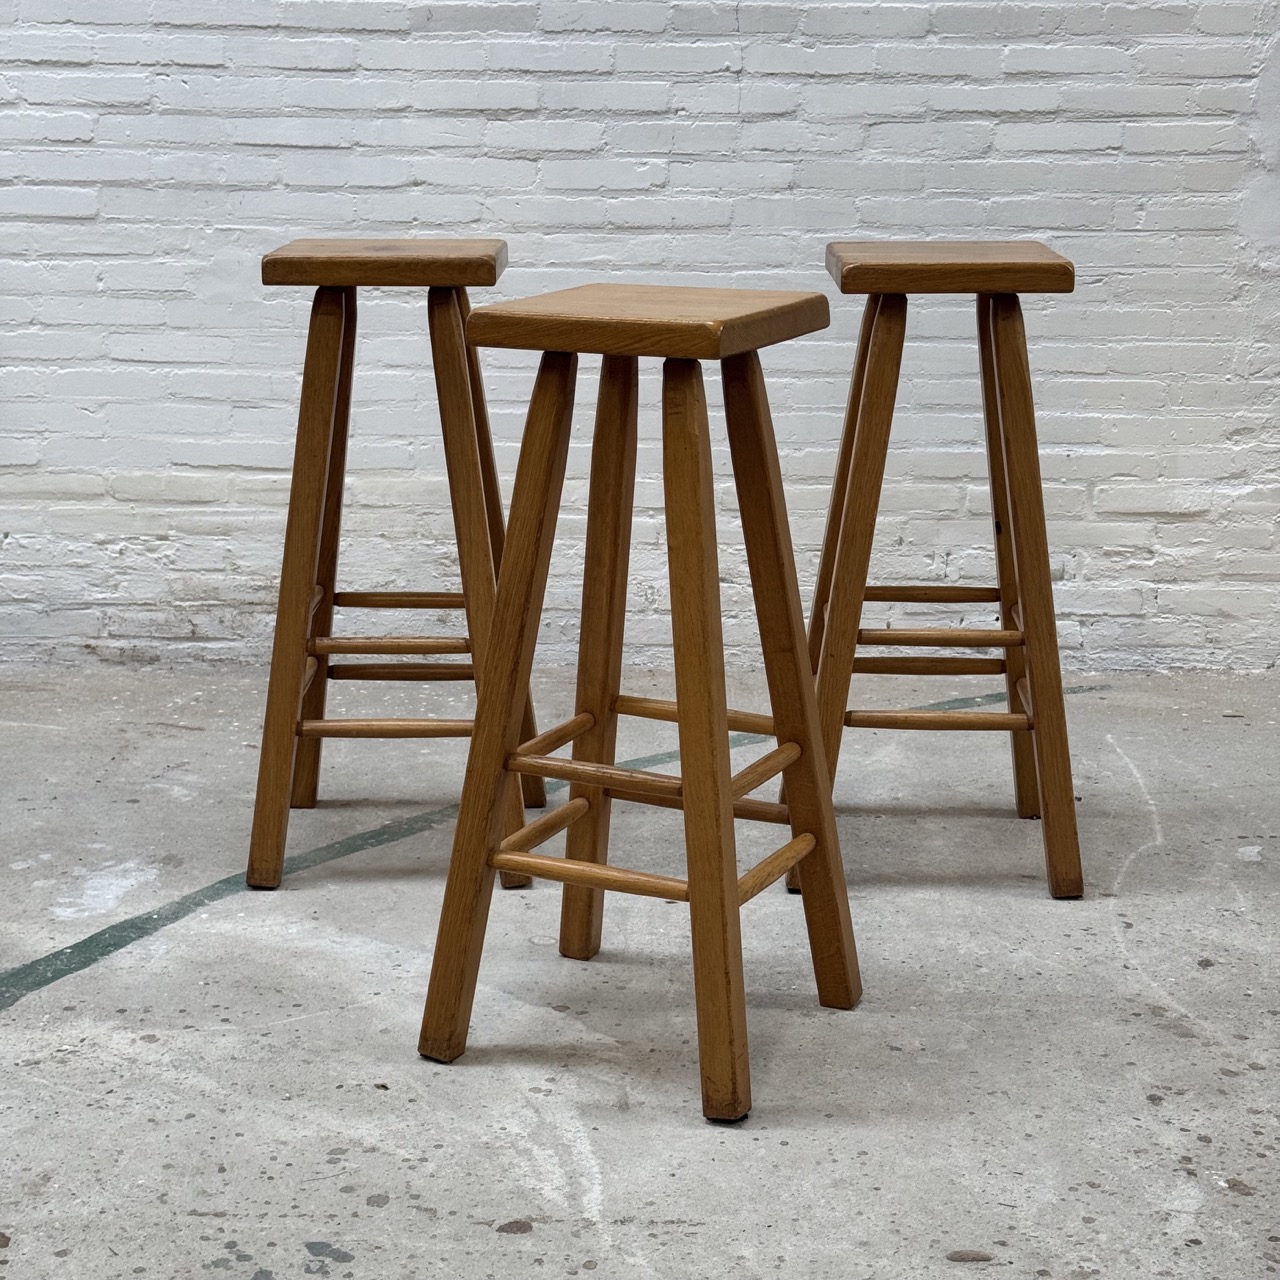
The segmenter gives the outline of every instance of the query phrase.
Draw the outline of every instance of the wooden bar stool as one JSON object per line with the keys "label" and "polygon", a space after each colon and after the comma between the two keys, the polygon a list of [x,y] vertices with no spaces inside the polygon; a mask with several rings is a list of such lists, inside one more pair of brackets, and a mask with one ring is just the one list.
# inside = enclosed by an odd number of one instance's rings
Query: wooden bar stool
{"label": "wooden bar stool", "polygon": [[[1035,242],[889,242],[833,242],[827,249],[827,267],[843,292],[867,295],[808,634],[827,761],[834,779],[843,727],[859,728],[1009,731],[1012,747],[1017,813],[1023,817],[1041,817],[1049,889],[1054,897],[1080,897],[1083,889],[1025,330],[1018,295],[1024,292],[1072,292],[1073,263]],[[978,336],[992,501],[998,586],[867,586],[869,566],[900,368],[908,293],[974,293],[977,297]],[[1007,711],[847,711],[851,678],[854,672],[920,675],[1003,674],[1007,690]],[[861,627],[863,601],[989,603],[999,608],[999,629],[870,629]],[[882,646],[996,649],[1001,656],[861,656],[859,649]]]}
{"label": "wooden bar stool", "polygon": [[[476,719],[419,1043],[422,1055],[448,1063],[464,1052],[495,870],[516,871],[564,882],[560,951],[587,960],[600,946],[603,889],[689,902],[704,1114],[711,1119],[740,1120],[751,1106],[739,913],[741,905],[795,866],[799,874],[820,1004],[850,1009],[861,995],[856,956],[831,803],[772,425],[756,348],[826,327],[829,309],[822,295],[737,290],[595,285],[477,309],[467,328],[472,343],[542,351],[515,481],[507,546],[499,581],[493,642],[484,660]],[[579,351],[604,354],[591,464],[575,715],[531,740],[520,727],[564,476]],[[638,356],[663,357],[663,463],[677,698],[672,703],[619,694],[636,452]],[[721,361],[727,424],[773,716],[730,711],[726,700],[709,431],[701,359]],[[611,798],[683,809],[688,879],[611,867],[606,862]],[[676,722],[684,770],[682,778],[615,766],[615,738],[619,713]],[[560,778],[571,784],[567,803],[510,835],[502,819],[520,777]],[[788,825],[791,838],[740,876],[735,853],[734,817]],[[730,772],[729,729],[771,733],[779,745],[735,775]],[[779,772],[787,785],[788,807],[748,796]],[[567,828],[565,858],[531,850]],[[572,743],[571,759],[553,754]]]}
{"label": "wooden bar stool", "polygon": [[[506,265],[506,243],[500,240],[297,240],[263,257],[263,284],[316,286],[310,318],[247,876],[249,886],[274,889],[281,882],[289,809],[316,805],[321,746],[326,737],[364,738],[469,737],[471,720],[415,719],[325,719],[328,680],[415,681],[469,680],[490,636],[498,565],[503,551],[504,523],[478,357],[464,342],[468,285],[493,285]],[[359,286],[428,287],[428,320],[463,592],[336,591],[335,587],[356,333],[356,291]],[[332,636],[335,606],[362,609],[465,609],[467,636]],[[519,795],[512,794],[505,817],[513,831],[525,821]],[[531,778],[523,797],[532,806],[546,803],[542,780]],[[333,662],[339,657],[410,655],[429,660]],[[525,694],[521,721],[531,735],[535,731],[531,699]],[[472,655],[468,662],[437,661],[445,655]],[[529,878],[509,875],[503,883],[526,885]]]}

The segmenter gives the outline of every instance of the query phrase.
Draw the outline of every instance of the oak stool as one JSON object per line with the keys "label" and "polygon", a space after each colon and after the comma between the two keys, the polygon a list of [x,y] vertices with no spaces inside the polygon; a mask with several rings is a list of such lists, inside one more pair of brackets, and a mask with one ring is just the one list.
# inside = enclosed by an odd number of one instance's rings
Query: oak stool
{"label": "oak stool", "polygon": [[[483,660],[476,719],[422,1025],[419,1053],[446,1063],[464,1052],[495,870],[516,871],[564,882],[559,947],[564,956],[588,960],[600,947],[603,889],[689,902],[704,1115],[715,1120],[740,1120],[751,1108],[739,907],[793,867],[798,869],[819,1000],[825,1007],[852,1008],[860,996],[857,959],[824,759],[774,435],[756,349],[826,327],[830,313],[822,295],[726,289],[592,285],[476,309],[467,326],[471,343],[543,351],[520,454],[497,596],[493,642]],[[530,739],[521,725],[565,471],[579,352],[603,353],[590,474],[576,702],[573,718]],[[676,688],[675,702],[621,695],[620,677],[637,442],[639,356],[663,357],[663,465]],[[703,359],[720,361],[727,427],[773,716],[731,711],[726,702],[710,439],[701,365]],[[606,865],[613,798],[683,810],[688,879]],[[676,722],[684,776],[616,767],[615,740],[619,714]],[[568,802],[509,835],[501,819],[519,778],[557,778],[571,783]],[[789,827],[790,838],[757,865],[739,875],[733,819],[752,818]],[[778,746],[736,774],[730,772],[729,729],[771,734]],[[781,772],[790,805],[750,798],[750,793]],[[567,828],[564,858],[531,851]],[[553,754],[572,743],[571,759]]]}
{"label": "oak stool", "polygon": [[[1049,889],[1055,898],[1080,897],[1083,889],[1029,367],[1019,293],[1073,291],[1074,264],[1037,242],[834,242],[827,247],[826,266],[844,294],[867,294],[808,632],[809,657],[815,674],[826,759],[834,781],[843,728],[1009,731],[1011,741],[1018,816],[1041,818]],[[869,564],[898,382],[908,294],[975,293],[998,586],[945,585],[867,586]],[[846,710],[854,672],[921,675],[1003,674],[1009,707],[1003,711],[922,711]],[[861,627],[863,602],[990,603],[999,607],[999,629],[870,629]],[[1002,656],[861,656],[859,649],[887,646],[996,649]]]}
{"label": "oak stool", "polygon": [[[472,679],[491,632],[497,569],[504,549],[504,522],[479,362],[475,351],[466,347],[467,285],[494,285],[507,262],[506,243],[498,239],[296,240],[263,257],[263,284],[315,286],[301,389],[300,407],[247,876],[250,887],[276,888],[282,876],[289,809],[316,805],[321,746],[326,737],[364,738],[467,737],[473,728],[470,719],[325,719],[327,683],[332,680],[433,681]],[[427,287],[429,330],[462,583],[462,592],[340,591],[335,589],[356,335],[356,292],[360,286]],[[465,609],[467,636],[333,636],[334,609]],[[427,658],[470,654],[471,662],[333,662],[336,656],[414,655]],[[512,795],[506,817],[511,830],[525,822],[519,795]],[[546,803],[541,779],[531,779],[523,797],[532,806]],[[525,695],[521,719],[528,733],[535,732],[531,700]],[[516,876],[503,882],[525,886],[529,878]]]}

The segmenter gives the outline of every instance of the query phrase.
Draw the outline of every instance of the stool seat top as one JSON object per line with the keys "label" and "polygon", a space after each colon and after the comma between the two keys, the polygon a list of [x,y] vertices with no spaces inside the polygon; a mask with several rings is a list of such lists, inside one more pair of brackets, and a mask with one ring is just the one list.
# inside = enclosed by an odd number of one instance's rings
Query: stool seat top
{"label": "stool seat top", "polygon": [[492,304],[472,310],[467,325],[467,340],[474,345],[537,350],[698,359],[722,359],[827,327],[830,321],[828,301],[822,294],[742,289],[620,284],[591,284],[531,297]]}
{"label": "stool seat top", "polygon": [[359,239],[299,239],[267,253],[262,260],[262,280],[265,285],[354,286],[482,286],[495,284],[507,264],[507,244],[501,239],[449,239],[445,238]]}
{"label": "stool seat top", "polygon": [[1037,241],[953,241],[889,240],[881,241],[838,241],[827,244],[826,267],[843,294],[893,293],[976,293],[1073,292],[1075,271],[1072,262]]}

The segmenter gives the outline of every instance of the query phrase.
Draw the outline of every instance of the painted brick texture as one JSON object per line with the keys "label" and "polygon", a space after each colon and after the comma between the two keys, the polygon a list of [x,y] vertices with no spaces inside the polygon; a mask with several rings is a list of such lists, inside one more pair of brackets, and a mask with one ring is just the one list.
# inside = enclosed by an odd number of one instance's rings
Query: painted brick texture
{"label": "painted brick texture", "polygon": [[[509,240],[512,266],[495,291],[476,291],[475,302],[607,278],[825,290],[833,301],[831,330],[764,353],[805,593],[815,569],[861,302],[836,294],[821,265],[827,239],[863,237],[1039,237],[1077,262],[1075,295],[1026,299],[1064,659],[1071,667],[1267,667],[1280,650],[1280,356],[1280,5],[1265,3],[608,3],[406,3],[378,0],[0,0],[0,642],[12,656],[265,656],[273,612],[308,301],[303,291],[260,286],[259,255],[296,235],[498,235]],[[421,294],[372,290],[363,295],[342,584],[441,588],[456,581]],[[880,580],[984,581],[992,570],[971,301],[922,298],[913,305],[875,566]],[[659,367],[646,363],[630,638],[636,660],[666,665],[670,647],[656,411]],[[595,359],[583,358],[575,441],[540,655],[560,662],[573,655]],[[713,369],[708,369],[724,541],[722,573],[730,661],[752,666],[756,645]],[[509,488],[535,357],[490,351],[484,356],[503,479]]]}

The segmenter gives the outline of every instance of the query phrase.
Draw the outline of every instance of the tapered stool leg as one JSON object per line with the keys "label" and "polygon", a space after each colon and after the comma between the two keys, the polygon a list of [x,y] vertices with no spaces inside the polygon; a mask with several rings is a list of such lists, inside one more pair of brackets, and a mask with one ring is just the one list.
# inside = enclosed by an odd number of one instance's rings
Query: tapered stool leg
{"label": "tapered stool leg", "polygon": [[253,887],[277,888],[282,875],[297,727],[308,665],[306,649],[310,611],[316,584],[330,452],[341,373],[346,290],[322,287],[316,293],[312,308],[304,371],[274,639],[246,882]]}
{"label": "tapered stool leg", "polygon": [[667,359],[663,367],[663,462],[679,737],[684,783],[684,817],[695,990],[704,1115],[711,1119],[738,1120],[750,1112],[751,1100],[730,769],[717,548],[708,424],[700,365],[692,359]]}
{"label": "tapered stool leg", "polygon": [[[990,295],[979,295],[977,302],[978,331],[985,430],[991,491],[993,532],[1000,602],[1001,628],[1009,630],[1020,629],[1014,614],[1019,598],[1003,439],[1001,431]],[[1037,818],[1041,812],[1035,760],[1033,733],[1029,730],[1013,730],[1010,734],[1017,814],[1024,818]],[[1024,650],[1014,647],[1005,652],[1007,697],[1009,710],[1014,713],[1022,709],[1016,686],[1027,674]]]}
{"label": "tapered stool leg", "polygon": [[[339,549],[357,323],[356,288],[344,288],[344,322],[324,506],[316,580],[319,598],[312,612],[307,639],[328,638],[332,632],[336,575]],[[320,737],[300,738],[296,743],[290,805],[298,809],[315,807],[323,741]],[[304,692],[300,712],[301,720],[323,720],[327,698],[329,656],[317,653],[315,672]]]}
{"label": "tapered stool leg", "polygon": [[[620,689],[637,443],[638,363],[634,357],[604,356],[602,366],[592,454],[585,555],[575,715],[590,714],[593,726],[573,742],[572,760],[614,764],[617,727],[616,702]],[[564,889],[559,943],[561,955],[589,960],[600,948],[604,890],[567,883]],[[573,784],[569,800],[581,797],[591,805],[589,813],[569,827],[564,853],[569,860],[607,862],[611,801],[603,788]]]}
{"label": "tapered stool leg", "polygon": [[552,352],[543,356],[528,415],[511,506],[510,535],[499,577],[493,624],[494,642],[488,646],[477,692],[477,709],[419,1042],[421,1055],[450,1062],[464,1052],[494,878],[489,856],[507,833],[509,793],[517,793],[516,776],[505,769],[506,757],[518,747],[567,458],[577,360],[576,355]]}
{"label": "tapered stool leg", "polygon": [[[505,525],[501,493],[493,447],[483,380],[478,351],[474,347],[466,346],[467,373],[470,385],[474,430],[484,494],[484,507],[496,572],[500,566],[505,539]],[[521,777],[521,789],[525,805],[538,808],[546,806],[545,782],[541,777],[526,775]],[[532,697],[530,692],[522,723],[521,738],[524,742],[536,736],[537,728]],[[455,291],[464,330],[470,306],[466,288],[459,288]],[[500,879],[504,887],[514,887],[519,882],[527,882],[527,878],[504,875]]]}
{"label": "tapered stool leg", "polygon": [[853,464],[853,454],[860,408],[862,404],[873,330],[880,299],[879,295],[870,295],[864,308],[837,462],[832,487],[807,633],[807,647],[813,674],[817,674],[825,628],[827,610],[831,594],[840,530],[844,517]]}
{"label": "tapered stool leg", "polygon": [[904,295],[875,295],[876,311],[872,326],[849,472],[850,479],[857,477],[857,486],[848,483],[836,546],[832,581],[817,669],[817,702],[825,756],[832,783],[836,773],[861,618],[898,381],[904,336],[907,304]]}
{"label": "tapered stool leg", "polygon": [[1014,552],[1026,656],[1026,682],[1032,718],[1047,872],[1053,897],[1079,897],[1084,893],[1058,649],[1031,382],[1021,308],[1016,294],[997,294],[992,299],[992,323],[1001,431],[1012,520]]}
{"label": "tapered stool leg", "polygon": [[[457,290],[437,286],[428,291],[428,317],[442,433],[459,562],[477,691],[483,678],[485,654],[493,639],[493,621],[497,574],[497,558],[491,537],[471,382]],[[525,820],[518,790],[506,790],[506,833],[519,829]],[[500,879],[504,887],[526,887],[532,879],[503,871]]]}
{"label": "tapered stool leg", "polygon": [[821,1005],[851,1009],[860,998],[861,988],[847,892],[833,814],[830,782],[821,740],[815,689],[808,660],[794,557],[772,423],[758,355],[752,352],[726,359],[722,365],[726,420],[777,741],[799,745],[800,757],[785,770],[784,779],[793,836],[813,835],[817,845],[798,865],[811,952]]}
{"label": "tapered stool leg", "polygon": [[[859,414],[862,403],[872,336],[880,299],[878,295],[869,295],[864,308],[838,455],[833,480],[807,632],[807,650],[811,669],[815,679],[819,670],[838,549],[852,473],[854,448]],[[801,892],[799,867],[792,867],[786,878],[786,889],[793,893]],[[778,798],[786,803],[785,779]]]}

